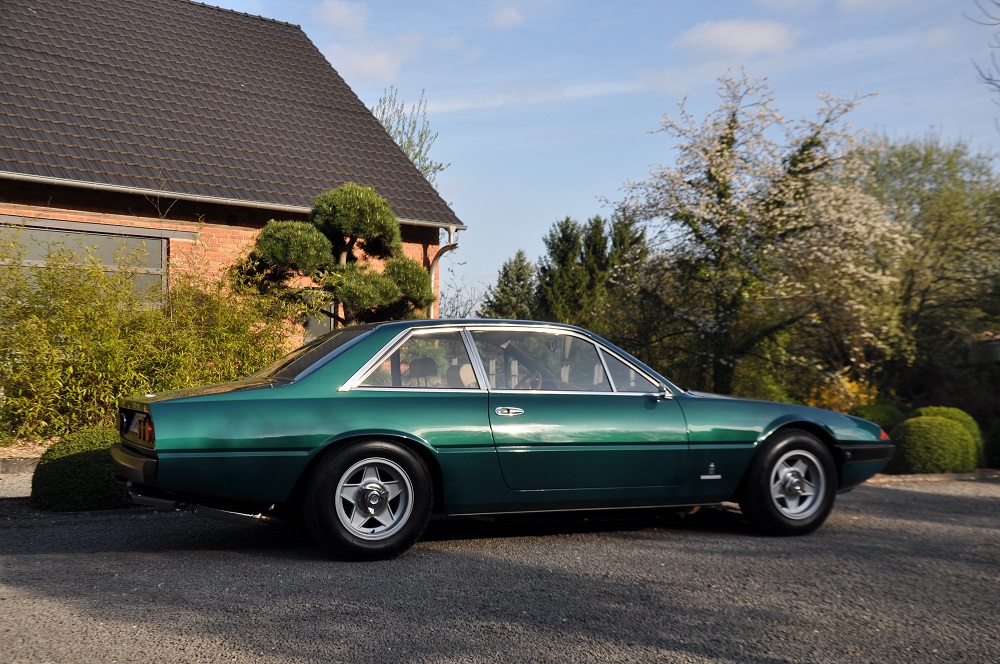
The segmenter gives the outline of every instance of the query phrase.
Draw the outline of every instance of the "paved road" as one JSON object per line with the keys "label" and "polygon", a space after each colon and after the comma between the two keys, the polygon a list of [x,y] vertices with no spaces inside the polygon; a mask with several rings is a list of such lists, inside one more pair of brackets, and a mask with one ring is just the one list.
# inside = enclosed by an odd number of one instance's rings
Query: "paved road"
{"label": "paved road", "polygon": [[301,533],[288,528],[227,525],[183,514],[140,511],[52,515],[30,510],[25,499],[0,499],[0,662],[329,662],[477,661],[792,662],[999,662],[1000,654],[1000,479],[882,482],[840,497],[830,521],[815,535],[789,539],[758,537],[746,529],[733,509],[709,510],[693,517],[564,524],[494,524],[466,521],[434,523],[427,538],[399,560],[370,564],[326,560]]}

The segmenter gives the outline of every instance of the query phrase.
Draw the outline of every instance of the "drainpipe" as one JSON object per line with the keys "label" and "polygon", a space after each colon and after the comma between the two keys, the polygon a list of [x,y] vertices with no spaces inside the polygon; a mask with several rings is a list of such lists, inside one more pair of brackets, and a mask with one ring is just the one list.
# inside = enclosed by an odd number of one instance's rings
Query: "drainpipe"
{"label": "drainpipe", "polygon": [[[431,261],[429,268],[432,284],[432,291],[440,293],[440,284],[435,284],[435,276],[437,273],[437,268],[441,259],[445,254],[458,248],[456,237],[456,226],[448,226],[448,244],[439,248],[435,255]],[[435,318],[438,304],[436,300],[429,308],[429,318]]]}

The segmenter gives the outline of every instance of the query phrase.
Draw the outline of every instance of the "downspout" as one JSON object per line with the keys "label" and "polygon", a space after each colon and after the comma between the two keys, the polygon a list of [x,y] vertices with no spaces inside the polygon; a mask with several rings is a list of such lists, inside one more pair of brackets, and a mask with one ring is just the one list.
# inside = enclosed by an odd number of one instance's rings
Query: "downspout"
{"label": "downspout", "polygon": [[[458,248],[456,237],[456,226],[448,226],[448,244],[439,248],[432,260],[430,264],[429,269],[432,285],[432,291],[440,294],[440,284],[435,282],[435,278],[440,260],[445,254]],[[436,318],[440,309],[436,309],[438,302],[437,299],[429,308],[429,318]]]}

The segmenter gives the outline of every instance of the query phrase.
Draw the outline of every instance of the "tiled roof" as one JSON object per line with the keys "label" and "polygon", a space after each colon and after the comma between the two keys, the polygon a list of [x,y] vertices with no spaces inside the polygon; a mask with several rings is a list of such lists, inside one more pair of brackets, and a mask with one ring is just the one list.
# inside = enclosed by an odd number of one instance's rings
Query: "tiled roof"
{"label": "tiled roof", "polygon": [[460,225],[460,221],[298,26],[184,0],[3,0],[0,4],[0,178],[21,176],[217,199],[229,199],[265,207],[310,207],[316,195],[349,181],[372,187],[387,198],[400,218],[445,225]]}

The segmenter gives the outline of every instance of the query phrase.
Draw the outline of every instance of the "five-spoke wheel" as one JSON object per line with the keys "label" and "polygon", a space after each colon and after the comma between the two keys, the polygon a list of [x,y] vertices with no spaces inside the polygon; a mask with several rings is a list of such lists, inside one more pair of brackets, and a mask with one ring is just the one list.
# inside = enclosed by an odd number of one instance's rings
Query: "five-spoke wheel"
{"label": "five-spoke wheel", "polygon": [[329,453],[320,459],[310,475],[305,488],[303,510],[305,524],[318,543],[340,557],[355,559],[379,559],[391,557],[403,552],[419,539],[429,521],[433,500],[433,485],[426,465],[420,457],[401,445],[384,441],[369,440],[354,443]]}
{"label": "five-spoke wheel", "polygon": [[738,499],[742,511],[754,526],[769,534],[786,535],[806,534],[816,529],[825,521],[834,503],[836,480],[833,460],[828,448],[809,432],[793,429],[778,431],[768,439],[754,460],[740,488]]}

